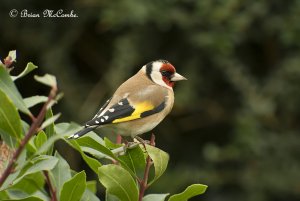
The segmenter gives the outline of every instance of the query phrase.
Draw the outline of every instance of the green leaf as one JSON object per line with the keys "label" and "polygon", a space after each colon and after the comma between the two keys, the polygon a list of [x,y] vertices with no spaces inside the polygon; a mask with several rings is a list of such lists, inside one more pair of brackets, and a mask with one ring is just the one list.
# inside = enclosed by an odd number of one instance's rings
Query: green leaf
{"label": "green leaf", "polygon": [[[0,90],[0,129],[6,134],[8,134],[14,138],[15,138],[20,140],[23,134],[22,129],[20,117],[15,107],[11,101],[6,95],[3,91]],[[7,144],[10,144],[10,142],[7,142]],[[3,136],[3,134],[1,131],[0,133],[2,133]],[[1,83],[1,79],[0,81]]]}
{"label": "green leaf", "polygon": [[157,148],[146,144],[146,149],[149,155],[153,162],[155,170],[155,174],[153,180],[148,184],[150,185],[154,182],[163,174],[167,167],[169,159],[169,155],[165,152]]}
{"label": "green leaf", "polygon": [[145,169],[146,163],[145,155],[143,151],[140,147],[141,146],[137,146],[131,149],[127,149],[125,155],[123,155],[119,156],[119,159],[123,161],[126,165],[127,167],[131,169],[134,174],[140,178],[142,178]]}
{"label": "green leaf", "polygon": [[39,198],[34,196],[31,196],[29,197],[17,199],[11,199],[1,200],[4,201],[43,201],[43,200]]}
{"label": "green leaf", "polygon": [[80,201],[100,201],[100,199],[90,190],[86,188],[84,193]]}
{"label": "green leaf", "polygon": [[42,129],[37,135],[34,140],[34,144],[37,149],[38,149],[47,141],[47,137],[44,131]]}
{"label": "green leaf", "polygon": [[121,144],[116,144],[109,140],[108,138],[104,137],[105,146],[110,149],[114,149],[124,146]]}
{"label": "green leaf", "polygon": [[32,194],[38,190],[42,190],[44,187],[45,182],[44,177],[44,175],[40,172],[36,172],[38,173],[31,174],[26,176],[19,182],[15,185],[12,187],[15,189],[19,189],[29,194]]}
{"label": "green leaf", "polygon": [[22,77],[23,77],[29,73],[33,70],[37,68],[39,68],[31,62],[28,62],[26,68],[22,71],[24,72],[22,72],[17,76],[11,76],[13,80],[14,81]]}
{"label": "green leaf", "polygon": [[55,133],[59,135],[65,134],[63,136],[67,137],[76,132],[81,128],[82,128],[82,127],[75,123],[71,122],[72,123],[66,123],[65,122],[61,123],[55,124]]}
{"label": "green leaf", "polygon": [[99,168],[98,174],[99,178],[99,179],[102,184],[107,190],[107,192],[114,195],[123,201],[137,201],[138,199],[138,190],[137,185],[134,180],[130,173],[120,166],[111,164],[109,165],[105,165]]}
{"label": "green leaf", "polygon": [[88,147],[98,151],[116,160],[117,160],[117,157],[107,148],[100,143],[89,136],[86,135],[76,140],[76,141],[80,146],[84,147]]}
{"label": "green leaf", "polygon": [[52,75],[48,74],[43,75],[45,76],[38,76],[36,75],[34,76],[35,80],[39,82],[48,86],[56,88],[57,86],[56,77]]}
{"label": "green leaf", "polygon": [[113,195],[106,191],[105,197],[105,201],[120,201],[120,199],[114,195]]}
{"label": "green leaf", "polygon": [[96,193],[97,189],[97,184],[96,180],[90,180],[92,181],[87,181],[87,190],[88,188],[91,192]]}
{"label": "green leaf", "polygon": [[144,197],[143,197],[142,201],[164,201],[165,199],[169,194],[169,193],[165,194],[149,194]]}
{"label": "green leaf", "polygon": [[38,155],[46,152],[51,148],[52,148],[54,143],[58,140],[60,139],[64,139],[64,134],[59,134],[61,135],[55,135],[49,138],[48,139],[36,152],[35,155]]}
{"label": "green leaf", "polygon": [[88,156],[84,153],[79,145],[75,140],[71,141],[65,139],[65,141],[69,144],[81,154],[81,156],[91,169],[96,173],[98,173],[98,168],[103,165],[97,160],[93,158]]}
{"label": "green leaf", "polygon": [[7,71],[3,68],[1,66],[0,71],[0,90],[2,90],[13,102],[18,109],[22,112],[28,115],[30,115],[31,114],[27,107],[26,106],[19,92],[11,78]]}
{"label": "green leaf", "polygon": [[22,151],[20,155],[16,162],[15,172],[12,172],[8,177],[0,188],[0,192],[1,191],[8,188],[9,187],[11,187],[11,185],[16,178],[17,178],[21,171],[24,166],[25,166],[26,162],[26,157],[27,153],[26,151]]}
{"label": "green leaf", "polygon": [[[49,138],[55,135],[55,127],[54,123],[51,123],[50,125],[46,127],[45,132],[48,138]],[[52,116],[53,118],[53,113],[51,108],[49,108],[46,113],[45,118],[47,120],[51,118]],[[52,145],[47,152],[48,155],[52,155],[53,151],[53,145]]]}
{"label": "green leaf", "polygon": [[206,185],[198,184],[193,184],[186,188],[184,192],[177,194],[171,196],[168,201],[186,201],[191,198],[198,195],[202,194],[206,191],[207,187]]}
{"label": "green leaf", "polygon": [[[10,199],[9,198],[7,191],[0,191],[0,200]],[[1,61],[0,60],[0,62],[1,62]]]}
{"label": "green leaf", "polygon": [[71,172],[69,164],[66,161],[58,152],[55,152],[55,157],[58,158],[58,162],[54,168],[49,172],[51,176],[51,180],[54,185],[56,189],[57,195],[57,197],[60,197],[60,193],[62,189],[65,182],[71,179]]}
{"label": "green leaf", "polygon": [[41,156],[35,157],[35,158],[31,160],[31,163],[26,165],[27,166],[22,169],[24,169],[20,175],[18,177],[13,183],[13,184],[17,184],[20,181],[27,175],[28,175],[45,170],[49,170],[48,171],[54,168],[58,161],[58,159],[52,156],[42,155]]}
{"label": "green leaf", "polygon": [[27,108],[30,108],[40,103],[46,102],[48,99],[49,98],[45,96],[41,96],[35,95],[37,96],[34,96],[26,98],[23,99],[25,104]]}
{"label": "green leaf", "polygon": [[86,188],[86,175],[84,171],[77,173],[76,175],[64,184],[60,195],[60,200],[67,201],[79,201],[81,198]]}
{"label": "green leaf", "polygon": [[41,126],[41,129],[43,129],[50,125],[51,125],[60,117],[61,113],[59,113],[55,115],[47,119],[46,118],[46,122],[45,120]]}

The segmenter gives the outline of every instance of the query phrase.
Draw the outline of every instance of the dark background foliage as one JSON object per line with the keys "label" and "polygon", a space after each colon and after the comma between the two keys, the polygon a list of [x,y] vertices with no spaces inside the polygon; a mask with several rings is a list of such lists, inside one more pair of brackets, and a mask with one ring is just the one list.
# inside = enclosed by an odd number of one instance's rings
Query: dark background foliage
{"label": "dark background foliage", "polygon": [[[189,80],[177,84],[175,89],[176,101],[173,111],[154,131],[157,137],[157,146],[168,152],[171,157],[170,165],[164,177],[152,188],[152,192],[179,192],[188,184],[197,182],[206,184],[210,187],[202,200],[231,200],[268,201],[299,200],[300,194],[300,148],[299,126],[300,108],[300,22],[300,1],[206,0],[197,1],[189,0],[140,1],[136,0],[98,1],[94,0],[60,1],[49,2],[28,0],[24,1],[2,0],[0,10],[1,32],[0,43],[0,55],[3,60],[9,50],[16,49],[18,53],[15,74],[30,60],[39,66],[40,73],[50,73],[57,76],[60,89],[66,96],[55,109],[64,113],[59,121],[73,121],[82,123],[93,115],[104,101],[111,95],[118,85],[137,71],[147,62],[158,59],[167,59]],[[63,9],[66,14],[73,10],[79,18],[42,18],[42,12],[46,9]],[[61,144],[56,144],[76,170],[84,168],[80,157],[70,150],[64,150]],[[27,84],[26,78],[17,82],[25,98],[45,89]],[[27,9],[29,13],[39,13],[41,18],[8,17],[11,9],[23,10]],[[149,139],[149,134],[142,137]]]}

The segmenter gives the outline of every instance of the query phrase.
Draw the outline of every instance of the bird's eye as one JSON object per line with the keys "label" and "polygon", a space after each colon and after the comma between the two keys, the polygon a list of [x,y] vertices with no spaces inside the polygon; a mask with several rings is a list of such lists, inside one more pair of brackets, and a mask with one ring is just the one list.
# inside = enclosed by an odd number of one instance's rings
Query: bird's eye
{"label": "bird's eye", "polygon": [[162,72],[161,70],[161,74],[165,77],[170,78],[171,77],[173,73],[170,71],[163,70]]}

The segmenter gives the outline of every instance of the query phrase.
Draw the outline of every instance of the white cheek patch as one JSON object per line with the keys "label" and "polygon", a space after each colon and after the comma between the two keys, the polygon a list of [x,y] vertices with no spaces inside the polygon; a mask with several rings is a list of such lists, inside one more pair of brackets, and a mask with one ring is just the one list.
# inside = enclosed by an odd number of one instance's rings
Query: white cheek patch
{"label": "white cheek patch", "polygon": [[160,85],[171,89],[171,87],[166,84],[163,80],[162,76],[160,72],[160,67],[161,69],[162,63],[160,62],[153,62],[152,66],[153,66],[151,74],[151,77],[154,82]]}

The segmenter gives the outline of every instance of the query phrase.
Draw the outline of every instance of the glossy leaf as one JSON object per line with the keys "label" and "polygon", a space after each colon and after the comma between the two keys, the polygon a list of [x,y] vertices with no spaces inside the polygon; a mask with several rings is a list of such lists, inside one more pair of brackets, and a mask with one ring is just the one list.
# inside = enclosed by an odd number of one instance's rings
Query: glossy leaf
{"label": "glossy leaf", "polygon": [[26,165],[25,169],[18,177],[13,183],[15,184],[19,182],[21,180],[27,175],[28,175],[45,170],[49,170],[53,169],[58,161],[58,159],[52,156],[42,155],[31,160],[31,163]]}
{"label": "glossy leaf", "polygon": [[34,144],[36,148],[37,149],[38,149],[47,141],[47,137],[44,131],[42,129],[36,136],[34,139]]}
{"label": "glossy leaf", "polygon": [[24,113],[28,115],[31,114],[24,102],[21,95],[20,94],[13,81],[8,73],[4,68],[0,67],[0,90],[2,90],[12,101],[19,110]]}
{"label": "glossy leaf", "polygon": [[33,70],[37,68],[39,68],[31,62],[29,62],[23,71],[23,73],[22,71],[19,75],[15,76],[11,76],[14,81],[22,77],[23,77],[29,73]]}
{"label": "glossy leaf", "polygon": [[104,185],[107,190],[107,192],[119,198],[120,200],[125,201],[137,201],[138,199],[138,190],[137,185],[134,180],[130,173],[120,166],[111,164],[110,165],[106,165],[99,168],[99,170],[98,174],[100,182]]}
{"label": "glossy leaf", "polygon": [[120,201],[120,199],[114,195],[113,195],[106,191],[105,197],[105,201]]}
{"label": "glossy leaf", "polygon": [[127,149],[125,154],[120,156],[119,155],[119,159],[123,161],[126,165],[126,166],[132,170],[132,172],[140,178],[142,178],[142,177],[144,173],[146,163],[145,156],[144,152],[143,151],[140,147],[141,146],[137,146],[131,149]]}
{"label": "glossy leaf", "polygon": [[[45,128],[45,132],[48,138],[49,138],[55,135],[55,125],[53,121],[52,123],[51,123]],[[45,117],[46,121],[51,118],[53,117],[53,113],[51,108],[49,108],[46,113]],[[53,152],[54,142],[49,148],[47,151],[48,156],[49,155],[52,155]]]}
{"label": "glossy leaf", "polygon": [[122,144],[118,144],[114,143],[108,139],[109,138],[104,137],[105,146],[110,149],[114,149],[124,146]]}
{"label": "glossy leaf", "polygon": [[45,120],[41,126],[41,129],[43,129],[50,125],[54,125],[52,124],[60,117],[61,113],[59,113]]}
{"label": "glossy leaf", "polygon": [[169,194],[149,194],[145,196],[144,196],[142,200],[143,201],[164,201]]}
{"label": "glossy leaf", "polygon": [[44,96],[40,96],[36,95],[38,96],[34,96],[26,98],[23,99],[25,104],[27,108],[30,108],[40,103],[43,103],[47,101],[48,99],[48,97]]}
{"label": "glossy leaf", "polygon": [[186,201],[191,198],[195,196],[203,194],[206,191],[207,187],[206,185],[198,184],[194,184],[186,188],[184,192],[177,194],[171,196],[168,201]]}
{"label": "glossy leaf", "polygon": [[86,188],[84,193],[80,201],[100,201],[100,200],[92,191],[87,188]]}
{"label": "glossy leaf", "polygon": [[97,191],[97,181],[95,180],[90,180],[92,181],[87,181],[87,190],[88,188],[91,192],[96,193]]}
{"label": "glossy leaf", "polygon": [[12,172],[8,177],[0,188],[0,192],[1,191],[8,188],[12,186],[13,181],[20,175],[21,171],[26,164],[26,158],[27,152],[25,151],[23,151],[20,155],[18,159],[17,160],[16,165],[17,163],[15,170],[15,172]]}
{"label": "glossy leaf", "polygon": [[155,174],[153,180],[148,184],[150,185],[158,179],[165,171],[167,167],[169,158],[169,155],[165,152],[155,147],[148,145],[146,145],[146,149],[149,155],[153,162],[155,170]]}
{"label": "glossy leaf", "polygon": [[49,138],[48,139],[36,152],[36,156],[37,155],[44,153],[48,151],[52,148],[54,143],[58,140],[60,139],[64,139],[65,134],[61,134],[59,135],[55,135]]}
{"label": "glossy leaf", "polygon": [[[1,102],[0,111],[0,130],[4,132],[0,132],[1,135],[8,134],[14,138],[19,139],[21,139],[22,135],[22,129],[20,117],[15,106],[14,106],[12,102],[4,92],[0,90],[0,104]],[[8,145],[11,142],[7,142]]]}
{"label": "glossy leaf", "polygon": [[57,197],[60,197],[60,193],[62,189],[65,182],[71,179],[71,172],[69,164],[66,161],[57,151],[54,156],[57,158],[58,158],[58,162],[54,168],[50,171],[51,179],[51,180],[55,187],[57,191]]}
{"label": "glossy leaf", "polygon": [[57,86],[56,77],[52,75],[48,74],[43,75],[45,76],[38,76],[36,75],[34,76],[35,80],[43,84],[51,87],[55,87],[56,88]]}
{"label": "glossy leaf", "polygon": [[117,160],[116,156],[110,150],[100,143],[95,140],[89,136],[84,136],[80,138],[75,141],[81,146],[88,147],[96,150],[116,160]]}
{"label": "glossy leaf", "polygon": [[67,201],[79,201],[81,198],[86,188],[86,175],[84,171],[78,173],[63,185],[60,196],[60,200]]}
{"label": "glossy leaf", "polygon": [[31,196],[29,197],[17,199],[7,199],[1,201],[44,201],[42,199],[34,196]]}
{"label": "glossy leaf", "polygon": [[78,143],[74,140],[73,141],[71,140],[66,140],[66,142],[72,146],[72,147],[78,151],[79,151],[79,152],[84,160],[92,170],[96,173],[98,172],[98,168],[103,165],[99,162],[99,161],[93,158],[86,155],[82,150]]}
{"label": "glossy leaf", "polygon": [[44,176],[41,171],[36,173],[32,174],[26,176],[19,182],[15,185],[12,187],[15,189],[19,189],[29,194],[32,194],[38,190],[40,190],[44,188],[45,181]]}

